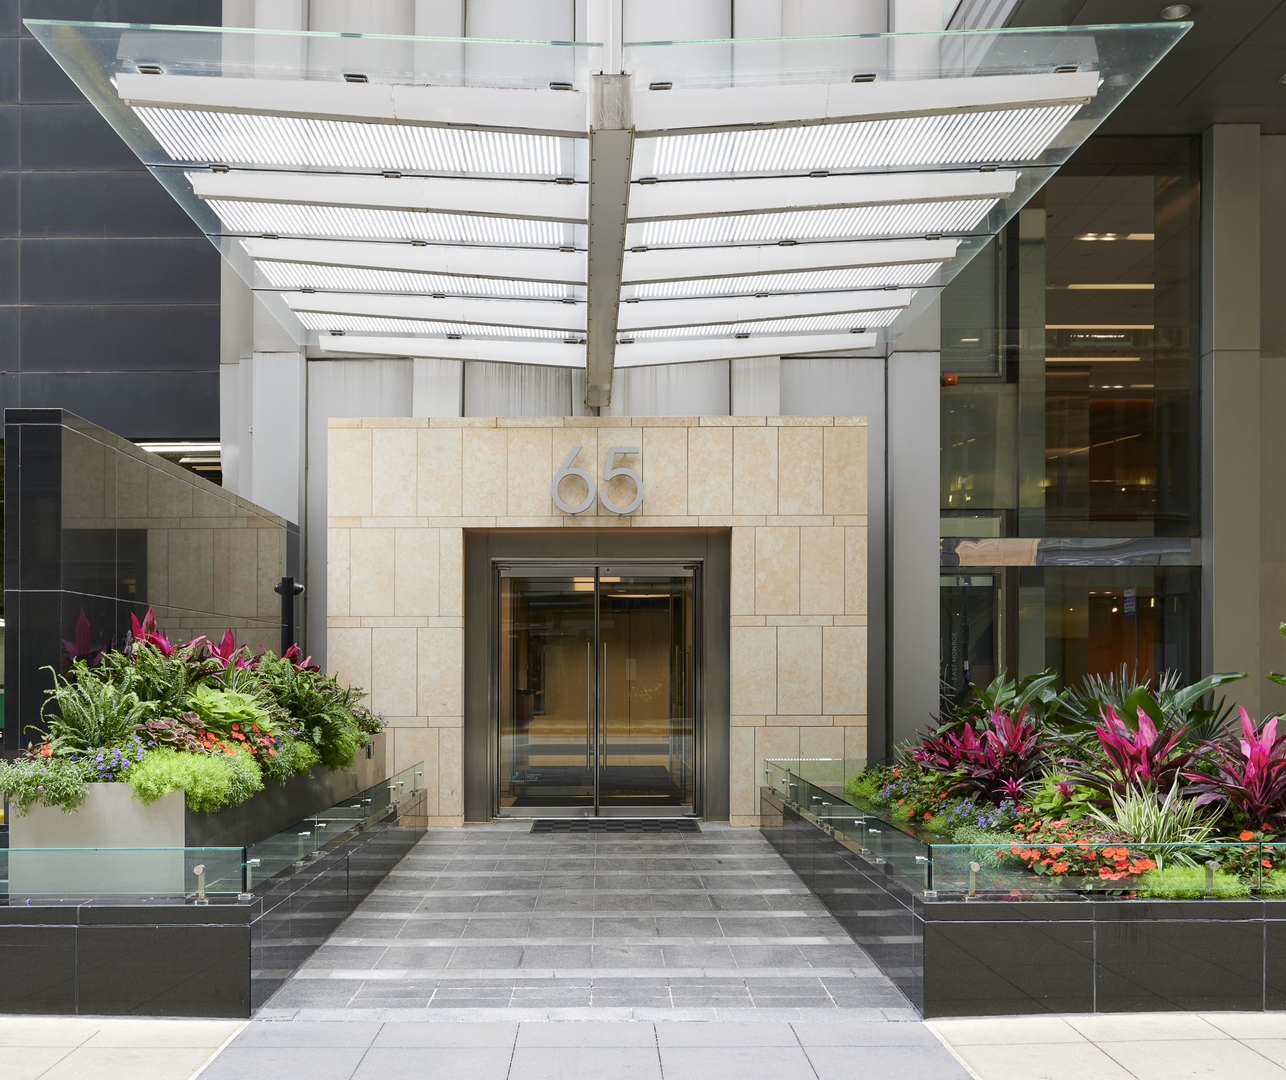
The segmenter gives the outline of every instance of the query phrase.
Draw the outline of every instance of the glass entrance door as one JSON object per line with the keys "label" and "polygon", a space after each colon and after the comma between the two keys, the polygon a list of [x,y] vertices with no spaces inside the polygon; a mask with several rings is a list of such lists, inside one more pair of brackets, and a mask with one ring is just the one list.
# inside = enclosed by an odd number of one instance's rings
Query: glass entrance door
{"label": "glass entrance door", "polygon": [[557,814],[626,816],[692,812],[694,804],[695,569],[689,566],[606,565],[509,567],[501,571],[499,597],[499,810],[502,815],[535,816]]}

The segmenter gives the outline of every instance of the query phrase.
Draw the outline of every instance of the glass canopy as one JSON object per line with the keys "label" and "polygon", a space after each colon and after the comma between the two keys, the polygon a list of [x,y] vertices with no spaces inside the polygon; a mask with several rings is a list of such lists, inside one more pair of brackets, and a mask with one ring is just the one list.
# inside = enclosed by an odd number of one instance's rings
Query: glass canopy
{"label": "glass canopy", "polygon": [[600,74],[605,50],[595,43],[503,41],[26,20],[27,26],[300,344],[322,355],[443,357],[588,367],[591,387],[609,387],[611,367],[743,357],[861,351],[893,341],[1191,27],[1185,23],[804,38],[623,44],[623,75]]}

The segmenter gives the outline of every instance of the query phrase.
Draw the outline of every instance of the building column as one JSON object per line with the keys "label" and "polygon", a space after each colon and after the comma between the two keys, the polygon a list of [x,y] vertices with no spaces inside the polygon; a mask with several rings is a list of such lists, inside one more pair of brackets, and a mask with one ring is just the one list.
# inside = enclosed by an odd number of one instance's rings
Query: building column
{"label": "building column", "polygon": [[[1280,195],[1286,172],[1286,134],[1260,137],[1260,378],[1259,407],[1262,467],[1260,477],[1260,653],[1262,672],[1286,672],[1286,645],[1277,628],[1286,620],[1286,499],[1282,499],[1282,479],[1277,464],[1282,457],[1281,420],[1286,410],[1286,312],[1280,300],[1286,289],[1286,202]],[[1286,688],[1265,680],[1261,682],[1263,715],[1286,713]]]}
{"label": "building column", "polygon": [[1258,124],[1213,125],[1203,136],[1200,400],[1201,404],[1201,525],[1202,539],[1201,638],[1202,672],[1246,670],[1250,677],[1232,688],[1231,696],[1258,718],[1264,674],[1260,658],[1260,497],[1260,138]]}

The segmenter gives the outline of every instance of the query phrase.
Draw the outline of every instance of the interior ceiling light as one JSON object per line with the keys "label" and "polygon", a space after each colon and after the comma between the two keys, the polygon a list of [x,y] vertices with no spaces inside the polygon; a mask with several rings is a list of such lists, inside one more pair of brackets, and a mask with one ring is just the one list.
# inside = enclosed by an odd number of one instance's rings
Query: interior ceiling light
{"label": "interior ceiling light", "polygon": [[[969,39],[970,50],[935,48],[931,67],[864,37],[860,59],[848,37],[750,69],[708,43],[619,45],[624,75],[593,75],[596,53],[577,43],[490,42],[483,48],[443,48],[438,38],[414,72],[378,63],[368,40],[335,38],[323,55],[292,47],[291,34],[229,27],[172,28],[27,20],[27,27],[299,340],[344,355],[430,356],[585,367],[588,406],[608,405],[618,340],[628,334],[626,366],[868,349],[894,338],[1187,31],[1187,25],[995,30]],[[243,63],[267,42],[277,50],[271,71]],[[144,75],[130,58],[142,55],[160,74]],[[1141,285],[1070,285],[1082,289],[1153,289]]]}

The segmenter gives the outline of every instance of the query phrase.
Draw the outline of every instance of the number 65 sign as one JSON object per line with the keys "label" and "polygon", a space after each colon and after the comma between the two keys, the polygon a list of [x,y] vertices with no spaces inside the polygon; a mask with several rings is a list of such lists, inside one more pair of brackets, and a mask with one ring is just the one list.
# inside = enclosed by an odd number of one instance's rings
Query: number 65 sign
{"label": "number 65 sign", "polygon": [[[596,493],[595,480],[588,471],[571,465],[583,447],[575,446],[570,451],[559,470],[555,473],[551,483],[551,497],[556,507],[569,514],[581,514],[593,504]],[[629,514],[639,507],[644,497],[644,483],[640,473],[625,467],[615,467],[615,460],[619,455],[640,454],[640,447],[615,447],[609,447],[604,463],[602,481],[607,482],[618,476],[625,476],[633,480],[636,490],[633,498],[627,505],[619,506],[610,501],[605,491],[599,493],[599,499],[607,510],[619,515]],[[565,502],[559,492],[560,483],[569,476],[579,476],[585,481],[588,491],[583,501],[574,505]]]}

